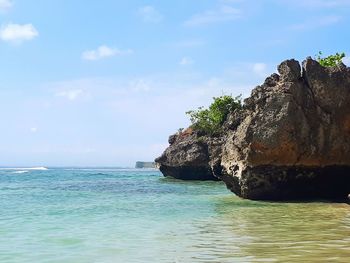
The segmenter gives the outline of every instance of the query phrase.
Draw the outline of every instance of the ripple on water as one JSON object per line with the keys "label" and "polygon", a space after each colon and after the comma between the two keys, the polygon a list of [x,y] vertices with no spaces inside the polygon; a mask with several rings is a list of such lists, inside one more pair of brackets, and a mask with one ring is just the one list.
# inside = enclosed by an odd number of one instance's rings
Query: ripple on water
{"label": "ripple on water", "polygon": [[161,177],[159,173],[154,171],[100,170],[69,170],[51,169],[46,171],[32,171],[24,175],[15,175],[1,171],[0,184],[0,262],[207,262],[347,262],[350,257],[350,206],[344,204],[318,203],[279,203],[257,202],[240,199],[229,193],[221,182],[185,182]]}

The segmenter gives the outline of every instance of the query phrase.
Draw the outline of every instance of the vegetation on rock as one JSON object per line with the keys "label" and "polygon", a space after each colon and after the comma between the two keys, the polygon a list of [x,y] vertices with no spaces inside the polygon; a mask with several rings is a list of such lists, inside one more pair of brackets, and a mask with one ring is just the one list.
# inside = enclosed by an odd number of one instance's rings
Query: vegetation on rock
{"label": "vegetation on rock", "polygon": [[200,107],[196,110],[192,110],[185,113],[190,116],[190,118],[192,125],[191,127],[195,130],[208,134],[212,135],[220,132],[223,124],[227,118],[228,114],[233,111],[242,107],[241,99],[241,95],[236,97],[232,97],[231,95],[221,95],[223,96],[213,98],[214,102],[208,108]]}
{"label": "vegetation on rock", "polygon": [[327,57],[322,58],[323,53],[320,51],[316,56],[316,60],[320,63],[319,64],[325,67],[332,67],[336,66],[340,63],[341,63],[343,58],[346,56],[344,52],[342,53],[336,53],[335,55],[331,55]]}

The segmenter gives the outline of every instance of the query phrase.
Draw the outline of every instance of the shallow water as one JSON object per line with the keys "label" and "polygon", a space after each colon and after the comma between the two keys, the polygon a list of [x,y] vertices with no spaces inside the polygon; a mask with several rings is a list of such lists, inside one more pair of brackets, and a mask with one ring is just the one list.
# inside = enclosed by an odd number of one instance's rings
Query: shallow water
{"label": "shallow water", "polygon": [[158,171],[148,170],[102,169],[51,169],[47,170],[27,170],[21,173],[11,170],[0,170],[0,262],[128,262],[331,262],[350,262],[350,205],[337,203],[273,203],[242,200],[230,193],[221,182],[186,182],[163,178]]}

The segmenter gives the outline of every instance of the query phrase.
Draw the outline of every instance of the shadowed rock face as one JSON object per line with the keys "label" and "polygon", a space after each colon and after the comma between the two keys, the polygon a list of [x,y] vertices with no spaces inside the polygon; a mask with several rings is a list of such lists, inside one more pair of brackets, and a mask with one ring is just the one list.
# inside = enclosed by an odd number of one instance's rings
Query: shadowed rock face
{"label": "shadowed rock face", "polygon": [[264,165],[266,166],[247,167],[242,174],[240,178],[224,174],[223,179],[230,190],[242,197],[254,200],[289,200],[293,199],[297,200],[322,198],[327,199],[345,199],[349,193],[350,177],[350,166],[336,166],[314,167],[290,166],[284,166]]}
{"label": "shadowed rock face", "polygon": [[[209,151],[212,150],[215,139],[210,138],[201,137],[189,129],[180,135],[173,135],[169,137],[169,141],[170,145],[163,154],[163,155],[155,160],[159,165],[159,169],[164,175],[184,180],[220,180],[213,175],[210,163],[210,156]],[[221,143],[220,148],[221,150]]]}
{"label": "shadowed rock face", "polygon": [[[333,68],[325,68],[309,57],[302,66],[295,60],[286,60],[278,66],[278,74],[274,74],[267,78],[264,84],[255,88],[249,98],[245,100],[243,109],[232,113],[224,125],[224,132],[220,139],[215,138],[216,142],[215,147],[211,147],[213,138],[204,138],[206,147],[200,148],[190,142],[187,147],[195,149],[198,155],[202,154],[201,161],[210,167],[211,174],[225,181],[230,190],[242,197],[252,199],[265,199],[276,200],[310,198],[345,198],[350,191],[350,69],[342,64]],[[168,165],[175,168],[188,157],[177,153],[184,151],[177,146],[186,143],[187,139],[177,137],[175,141],[165,152],[168,161]],[[171,160],[173,156],[177,161]]]}

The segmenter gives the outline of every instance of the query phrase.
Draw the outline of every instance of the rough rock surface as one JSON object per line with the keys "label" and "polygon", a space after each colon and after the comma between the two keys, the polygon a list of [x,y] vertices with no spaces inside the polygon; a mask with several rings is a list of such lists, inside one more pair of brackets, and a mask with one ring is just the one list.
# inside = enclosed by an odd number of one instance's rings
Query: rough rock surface
{"label": "rough rock surface", "polygon": [[[312,198],[346,198],[350,191],[350,69],[343,64],[329,68],[323,67],[317,62],[308,57],[303,63],[301,67],[298,61],[288,60],[281,63],[278,67],[279,74],[274,74],[267,78],[264,84],[255,88],[250,97],[246,99],[242,110],[231,113],[224,125],[225,131],[221,138],[215,138],[205,137],[201,143],[195,143],[196,134],[177,138],[174,142],[157,161],[165,175],[173,176],[174,172],[170,173],[164,167],[171,167],[171,171],[179,171],[185,167],[191,171],[191,177],[198,178],[214,175],[224,181],[229,189],[243,198],[278,200]],[[205,174],[202,169],[197,173],[195,168],[205,167]],[[219,142],[214,147],[210,147],[213,141]]]}
{"label": "rough rock surface", "polygon": [[170,145],[163,154],[155,160],[159,165],[159,169],[164,175],[184,180],[220,180],[213,175],[210,163],[211,158],[216,159],[209,153],[222,149],[221,138],[218,138],[219,142],[213,138],[203,137],[189,129],[182,133],[169,136],[169,143]]}

